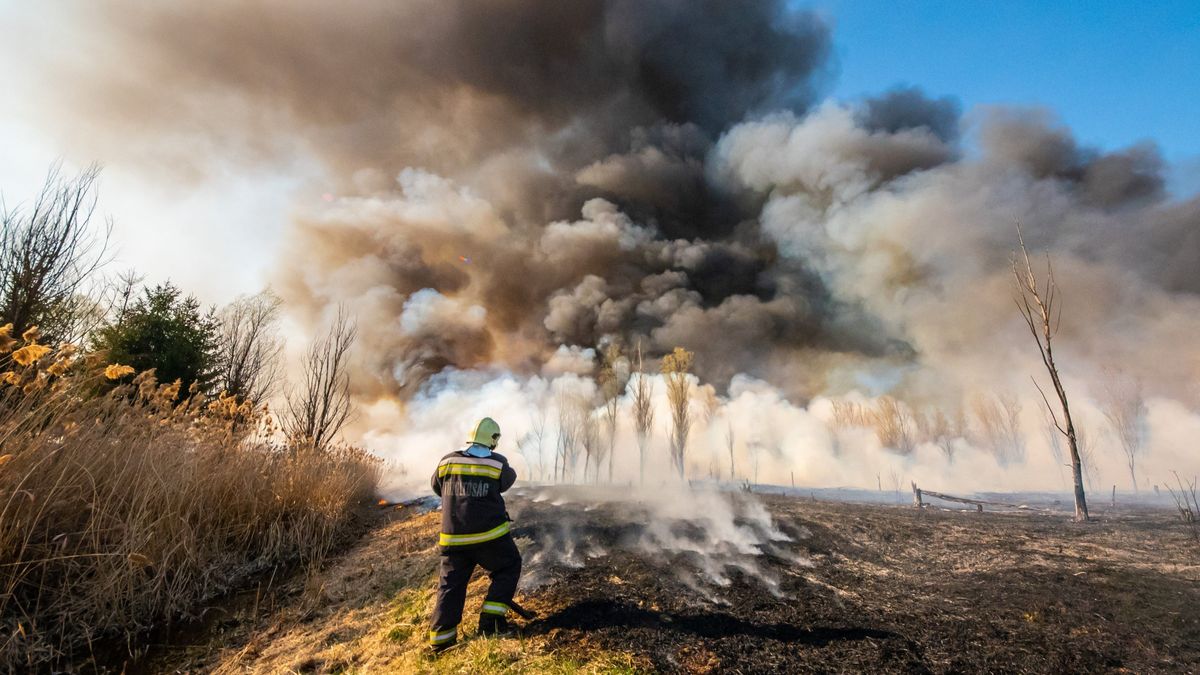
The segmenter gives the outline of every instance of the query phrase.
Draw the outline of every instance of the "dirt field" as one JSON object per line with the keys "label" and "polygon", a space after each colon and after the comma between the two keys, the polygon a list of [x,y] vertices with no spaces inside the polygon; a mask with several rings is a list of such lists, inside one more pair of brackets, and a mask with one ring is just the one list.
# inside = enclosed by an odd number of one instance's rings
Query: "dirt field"
{"label": "dirt field", "polygon": [[[1100,512],[1097,522],[1078,526],[1063,516],[1024,511],[1002,514],[824,502],[782,497],[709,496],[727,503],[733,520],[703,519],[706,504],[677,504],[670,517],[637,500],[562,489],[530,492],[509,501],[526,561],[523,603],[543,617],[527,625],[523,640],[469,640],[459,656],[428,657],[419,647],[431,599],[437,514],[397,514],[320,575],[290,581],[271,596],[272,611],[222,608],[225,617],[186,645],[160,649],[140,665],[142,671],[307,672],[472,672],[472,659],[486,659],[488,672],[1057,672],[1187,672],[1200,669],[1200,550],[1169,511]],[[484,580],[478,579],[468,603],[468,616],[477,611]],[[470,617],[463,632],[474,632]]]}
{"label": "dirt field", "polygon": [[1000,514],[868,506],[769,497],[767,504],[776,524],[792,541],[772,541],[758,561],[763,574],[779,580],[776,594],[753,573],[730,572],[728,586],[703,585],[712,594],[706,602],[681,579],[689,554],[679,553],[665,561],[622,553],[620,539],[632,535],[620,516],[624,505],[608,505],[581,514],[539,504],[522,510],[522,529],[533,542],[565,518],[575,518],[591,543],[619,551],[595,557],[577,569],[561,568],[536,601],[554,613],[530,627],[566,641],[583,637],[645,655],[659,670],[698,672],[980,672],[1189,671],[1200,663],[1200,554],[1168,512],[1121,514],[1086,525],[1030,513]]}

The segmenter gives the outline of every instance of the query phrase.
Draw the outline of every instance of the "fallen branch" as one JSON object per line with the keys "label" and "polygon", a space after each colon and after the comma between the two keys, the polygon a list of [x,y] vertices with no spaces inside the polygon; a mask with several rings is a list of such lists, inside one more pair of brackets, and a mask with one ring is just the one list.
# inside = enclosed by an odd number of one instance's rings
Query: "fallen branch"
{"label": "fallen branch", "polygon": [[1022,509],[1029,508],[1024,505],[1020,505],[958,497],[928,490],[921,490],[913,481],[912,486],[914,497],[914,503],[917,508],[922,508],[926,505],[923,500],[924,495],[947,501],[975,505],[978,512],[983,512],[983,505]]}

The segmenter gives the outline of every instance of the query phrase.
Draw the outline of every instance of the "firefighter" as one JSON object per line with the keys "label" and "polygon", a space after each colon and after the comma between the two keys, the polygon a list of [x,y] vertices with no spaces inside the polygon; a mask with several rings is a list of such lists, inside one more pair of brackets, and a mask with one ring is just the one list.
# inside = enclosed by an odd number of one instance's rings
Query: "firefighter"
{"label": "firefighter", "polygon": [[432,618],[429,642],[433,651],[441,651],[455,644],[469,581],[477,564],[488,572],[491,583],[483,604],[479,622],[479,633],[486,635],[510,635],[506,617],[518,584],[522,559],[510,533],[510,522],[501,493],[510,488],[517,476],[504,456],[493,452],[501,436],[499,425],[492,419],[486,416],[474,425],[463,448],[443,457],[431,478],[432,489],[442,500],[442,525],[439,543],[442,557],[437,602]]}

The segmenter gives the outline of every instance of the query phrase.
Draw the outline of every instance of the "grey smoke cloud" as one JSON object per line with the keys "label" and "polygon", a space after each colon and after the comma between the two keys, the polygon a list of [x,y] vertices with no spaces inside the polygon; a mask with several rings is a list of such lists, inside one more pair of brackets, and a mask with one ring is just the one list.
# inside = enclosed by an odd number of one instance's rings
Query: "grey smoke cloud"
{"label": "grey smoke cloud", "polygon": [[77,6],[81,47],[103,58],[46,66],[63,85],[46,89],[58,123],[76,143],[192,176],[233,162],[284,167],[300,156],[325,170],[333,200],[299,206],[276,281],[294,313],[315,325],[336,303],[349,302],[359,315],[361,371],[355,379],[362,402],[410,400],[451,372],[586,373],[580,357],[612,337],[644,344],[652,358],[678,345],[697,351],[697,373],[726,394],[737,374],[768,382],[796,401],[875,388],[955,405],[976,388],[1027,386],[1026,346],[1011,307],[1007,265],[1018,220],[1033,247],[1053,254],[1069,304],[1062,347],[1083,389],[1106,361],[1119,360],[1152,381],[1157,394],[1191,402],[1200,364],[1194,345],[1200,274],[1200,199],[1173,201],[1163,193],[1163,159],[1150,144],[1107,152],[1086,148],[1046,111],[988,109],[961,116],[956,101],[901,87],[854,104],[817,103],[830,43],[829,30],[816,15],[781,1],[614,0],[474,2],[419,0],[403,3],[217,2],[170,6],[123,2]]}
{"label": "grey smoke cloud", "polygon": [[894,133],[906,129],[926,129],[944,141],[955,141],[960,134],[960,105],[952,97],[931,98],[918,88],[910,86],[901,86],[890,90],[878,96],[867,98],[859,116],[861,125],[868,130]]}

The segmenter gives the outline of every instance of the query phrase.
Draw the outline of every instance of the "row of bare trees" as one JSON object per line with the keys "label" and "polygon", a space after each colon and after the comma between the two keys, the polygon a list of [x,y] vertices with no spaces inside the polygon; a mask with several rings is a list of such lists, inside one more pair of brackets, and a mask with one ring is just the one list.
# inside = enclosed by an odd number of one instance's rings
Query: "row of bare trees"
{"label": "row of bare trees", "polygon": [[[627,397],[631,408],[638,451],[638,481],[644,481],[648,449],[655,420],[653,401],[655,380],[647,370],[644,354],[640,343],[628,358],[616,341],[606,345],[600,354],[596,394],[565,388],[558,392],[554,400],[557,413],[552,465],[546,458],[549,422],[544,408],[535,412],[528,431],[518,440],[518,448],[538,478],[549,478],[557,482],[577,480],[576,471],[582,458],[584,481],[599,482],[603,474],[608,482],[613,482],[616,447],[623,397]],[[692,422],[691,400],[692,390],[690,371],[694,358],[692,352],[677,348],[662,358],[661,366],[671,418],[669,454],[671,464],[680,479],[684,476],[688,443]]]}
{"label": "row of bare trees", "polygon": [[[949,462],[953,462],[959,441],[964,441],[975,447],[986,449],[1002,464],[1022,461],[1026,453],[1026,440],[1020,416],[1023,408],[1016,396],[1008,393],[989,395],[980,393],[971,397],[967,405],[948,415],[940,408],[926,409],[912,408],[890,396],[882,396],[870,403],[843,399],[832,402],[832,424],[835,429],[862,428],[872,430],[881,444],[900,454],[910,454],[918,444],[931,443],[939,448]],[[1111,431],[1124,452],[1132,488],[1137,493],[1136,465],[1146,438],[1145,404],[1136,381],[1110,372],[1105,396],[1097,402]],[[1083,465],[1085,485],[1090,488],[1100,480],[1092,458],[1093,446],[1083,428],[1076,424],[1076,438]],[[1064,439],[1046,410],[1046,441],[1056,465],[1064,465]]]}

